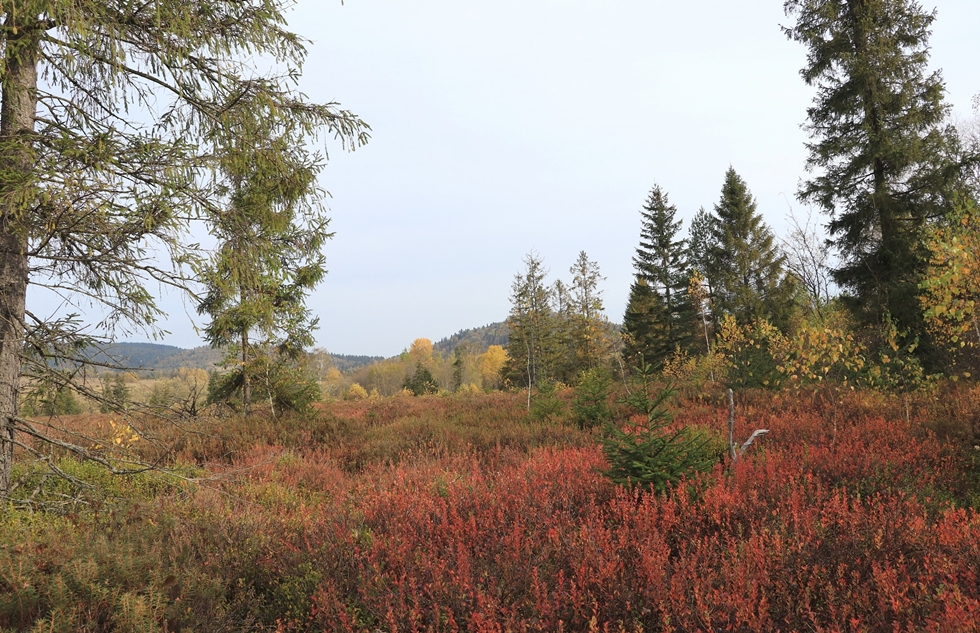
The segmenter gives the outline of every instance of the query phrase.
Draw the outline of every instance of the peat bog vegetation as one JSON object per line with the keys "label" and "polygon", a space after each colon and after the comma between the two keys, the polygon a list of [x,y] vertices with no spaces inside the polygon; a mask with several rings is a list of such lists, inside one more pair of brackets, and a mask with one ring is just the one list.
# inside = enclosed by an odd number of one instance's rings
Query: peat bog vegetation
{"label": "peat bog vegetation", "polygon": [[[802,80],[815,91],[807,116],[808,158],[796,200],[824,214],[827,236],[806,219],[780,244],[742,176],[730,165],[716,203],[685,224],[666,187],[654,184],[644,205],[630,293],[620,329],[605,316],[599,265],[582,250],[564,278],[550,282],[543,258],[532,250],[513,281],[507,323],[463,332],[437,346],[422,337],[394,358],[337,357],[312,349],[319,318],[306,301],[326,275],[324,245],[333,236],[319,179],[328,146],[352,150],[367,142],[372,128],[336,103],[311,103],[298,90],[307,43],[286,29],[287,0],[20,0],[0,6],[0,632],[351,631],[365,632],[980,631],[980,102],[972,126],[954,127],[941,72],[929,68],[929,35],[938,14],[912,0],[784,0],[785,36],[807,50]],[[150,371],[134,347],[128,365],[115,340],[131,333],[159,334],[166,316],[148,287],[188,292],[218,363],[197,352]],[[30,288],[47,289],[60,307],[45,318]],[[209,232],[215,244],[202,249],[196,230]],[[399,303],[372,279],[370,292]]]}
{"label": "peat bog vegetation", "polygon": [[[974,447],[980,422],[980,389],[961,386],[904,397],[835,389],[737,393],[735,437],[744,438],[758,427],[772,432],[733,467],[721,449],[712,471],[691,477],[664,496],[616,486],[608,478],[598,430],[582,430],[571,415],[571,390],[557,390],[558,405],[548,416],[528,416],[523,394],[510,392],[381,398],[325,403],[309,416],[199,418],[180,432],[168,424],[155,429],[158,442],[174,442],[167,465],[174,473],[154,472],[119,477],[76,462],[67,454],[56,463],[65,473],[99,479],[97,488],[76,488],[25,461],[16,468],[13,501],[0,520],[0,630],[88,631],[716,631],[971,630],[980,619],[980,516],[980,451]],[[681,394],[671,402],[674,426],[695,426],[721,438],[728,413],[720,389],[711,395]],[[71,421],[82,434],[121,437],[111,415],[83,415]],[[612,395],[608,401],[613,418],[625,423],[637,417]]]}

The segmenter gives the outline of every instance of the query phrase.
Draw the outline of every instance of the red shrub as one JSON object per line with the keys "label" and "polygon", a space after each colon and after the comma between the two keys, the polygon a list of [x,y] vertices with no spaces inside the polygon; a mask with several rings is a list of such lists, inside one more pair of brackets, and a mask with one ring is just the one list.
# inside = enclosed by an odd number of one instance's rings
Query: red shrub
{"label": "red shrub", "polygon": [[[280,629],[346,631],[607,631],[974,630],[980,614],[980,519],[974,511],[954,508],[950,491],[962,484],[962,463],[912,416],[888,420],[867,413],[848,421],[818,401],[811,410],[797,402],[757,399],[739,407],[736,434],[742,439],[759,427],[772,431],[734,470],[721,467],[665,496],[640,495],[615,488],[600,473],[604,461],[597,447],[460,446],[415,454],[396,463],[368,462],[356,475],[344,466],[342,453],[327,445],[286,450],[261,442],[222,471],[228,478],[167,509],[175,517],[155,529],[165,565],[180,571],[182,593],[177,623],[199,629],[214,621],[277,625]],[[476,405],[433,398],[398,401],[387,409],[345,404],[348,416],[375,411],[370,427],[398,424],[410,414],[422,418],[461,415]],[[678,415],[676,423],[720,427],[727,411],[700,405]],[[484,410],[461,424],[492,419],[497,414]],[[21,624],[29,618],[0,615],[0,623]]]}
{"label": "red shrub", "polygon": [[[303,560],[314,559],[323,576],[313,595],[312,623],[327,630],[580,630],[597,629],[730,630],[957,629],[980,608],[976,574],[980,566],[980,523],[974,514],[913,495],[915,489],[940,490],[956,469],[939,444],[911,424],[873,418],[833,429],[818,415],[785,416],[759,406],[741,411],[740,437],[761,426],[772,430],[763,447],[731,473],[722,470],[667,497],[639,496],[615,489],[598,474],[603,461],[597,449],[542,449],[526,457],[498,458],[496,469],[488,469],[486,458],[458,456],[392,468],[374,467],[350,483],[342,513],[325,505],[295,524],[292,543],[265,562],[273,575],[288,573],[295,550]],[[703,409],[692,423],[718,424],[725,412]]]}

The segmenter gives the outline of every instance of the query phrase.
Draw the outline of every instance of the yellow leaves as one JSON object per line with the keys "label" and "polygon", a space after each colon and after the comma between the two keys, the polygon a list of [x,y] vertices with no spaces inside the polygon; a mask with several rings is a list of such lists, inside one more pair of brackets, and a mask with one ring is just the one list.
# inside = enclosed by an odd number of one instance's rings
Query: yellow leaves
{"label": "yellow leaves", "polygon": [[140,439],[139,435],[128,423],[124,423],[117,425],[114,420],[109,420],[109,424],[112,430],[111,436],[109,441],[114,445],[121,448],[129,447]]}
{"label": "yellow leaves", "polygon": [[503,368],[508,358],[506,351],[501,345],[490,345],[486,352],[478,357],[478,362],[481,380],[484,388],[489,389],[495,389],[499,387]]}
{"label": "yellow leaves", "polygon": [[786,337],[776,328],[764,320],[744,326],[739,325],[731,315],[726,315],[721,321],[717,350],[724,360],[728,368],[729,377],[748,386],[779,386],[778,377],[784,373],[775,368],[780,363],[787,345]]}
{"label": "yellow leaves", "polygon": [[354,381],[343,396],[343,400],[362,400],[367,399],[369,395],[366,389],[358,383]]}
{"label": "yellow leaves", "polygon": [[433,343],[428,338],[419,338],[414,340],[410,347],[409,354],[412,358],[418,361],[426,361],[432,358],[433,350]]}
{"label": "yellow leaves", "polygon": [[927,271],[919,287],[922,292],[920,299],[928,327],[937,338],[954,346],[960,343],[959,339],[969,332],[976,317],[976,300],[980,295],[980,215],[975,204],[969,201],[960,201],[955,208],[953,221],[949,225],[932,227],[924,242],[929,252]]}
{"label": "yellow leaves", "polygon": [[801,385],[810,382],[820,383],[828,380],[832,380],[847,384],[856,379],[861,373],[866,365],[867,350],[862,344],[856,343],[852,334],[844,327],[810,326],[803,324],[790,338],[780,335],[770,347],[778,371],[789,378],[792,384]]}

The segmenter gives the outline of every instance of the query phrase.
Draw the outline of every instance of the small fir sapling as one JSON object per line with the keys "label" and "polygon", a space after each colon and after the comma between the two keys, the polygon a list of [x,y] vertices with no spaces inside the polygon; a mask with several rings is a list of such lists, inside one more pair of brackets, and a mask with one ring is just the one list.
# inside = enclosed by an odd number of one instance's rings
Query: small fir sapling
{"label": "small fir sapling", "polygon": [[709,471],[717,460],[710,449],[710,438],[702,433],[695,433],[686,428],[671,431],[668,427],[673,418],[665,403],[676,393],[672,386],[663,387],[655,397],[650,396],[650,383],[655,371],[648,363],[636,368],[638,387],[632,391],[621,401],[644,416],[647,420],[633,431],[624,430],[608,421],[602,443],[602,450],[609,464],[604,474],[616,484],[631,487],[638,486],[648,491],[664,494],[683,479],[696,473]]}
{"label": "small fir sapling", "polygon": [[608,399],[612,382],[609,370],[601,367],[587,370],[582,373],[572,401],[572,410],[579,427],[584,430],[601,426],[610,419],[611,413],[608,403]]}

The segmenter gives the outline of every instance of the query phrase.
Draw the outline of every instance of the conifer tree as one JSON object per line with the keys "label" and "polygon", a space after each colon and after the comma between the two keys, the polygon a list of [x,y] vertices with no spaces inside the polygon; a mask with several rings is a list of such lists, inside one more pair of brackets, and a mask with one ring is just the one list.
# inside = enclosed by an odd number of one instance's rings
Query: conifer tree
{"label": "conifer tree", "polygon": [[792,311],[794,290],[793,281],[784,273],[784,259],[774,242],[774,236],[757,210],[757,205],[746,184],[733,168],[728,168],[719,201],[714,207],[714,246],[711,256],[715,269],[711,272],[714,279],[714,306],[719,313],[731,314],[739,323],[744,324],[766,320],[780,328],[787,326]]}
{"label": "conifer tree", "polygon": [[[162,284],[186,287],[186,264],[196,258],[187,225],[212,211],[211,171],[220,139],[237,138],[247,145],[249,130],[236,129],[226,115],[238,104],[249,101],[257,118],[267,114],[299,120],[307,133],[322,128],[348,147],[366,139],[366,126],[355,116],[331,104],[313,105],[294,90],[306,52],[303,41],[285,28],[286,0],[21,0],[0,4],[0,75],[3,79],[0,94],[0,495],[8,490],[16,431],[44,440],[45,432],[17,414],[20,374],[26,367],[40,375],[64,368],[86,362],[84,352],[91,343],[110,339],[116,327],[155,332],[162,313],[146,288]],[[102,305],[106,316],[93,335],[82,320],[70,314],[48,319],[34,315],[27,305],[27,285],[51,288],[71,306],[81,301]],[[80,456],[98,459],[79,442],[72,449]]]}
{"label": "conifer tree", "polygon": [[688,282],[688,294],[693,308],[696,325],[694,338],[697,342],[695,347],[706,354],[710,353],[712,337],[711,333],[717,329],[717,325],[713,308],[714,286],[712,281],[718,268],[714,259],[717,244],[715,242],[718,234],[716,217],[701,207],[695,215],[689,227],[688,248],[688,261],[691,272]]}
{"label": "conifer tree", "polygon": [[628,367],[640,366],[642,360],[654,356],[651,351],[658,347],[659,339],[652,324],[665,318],[663,312],[661,303],[645,278],[637,275],[631,287],[622,327],[623,351],[623,359]]}
{"label": "conifer tree", "polygon": [[511,310],[507,322],[509,337],[507,348],[507,359],[503,371],[504,378],[514,385],[531,388],[553,378],[551,364],[555,354],[554,336],[555,330],[555,317],[551,305],[551,292],[545,281],[547,273],[542,260],[533,252],[524,257],[525,273],[516,275],[512,285]]}
{"label": "conifer tree", "polygon": [[599,367],[609,354],[609,346],[607,338],[608,326],[603,312],[602,291],[599,287],[599,282],[603,280],[598,264],[590,260],[585,251],[581,251],[576,261],[570,269],[573,279],[570,290],[571,308],[570,333],[570,345],[573,355],[567,382],[578,378],[582,372]]}
{"label": "conifer tree", "polygon": [[[209,222],[212,234],[219,240],[218,248],[200,275],[206,290],[197,310],[212,319],[203,332],[210,346],[227,350],[226,365],[235,369],[223,379],[221,389],[212,389],[212,396],[223,399],[239,393],[244,414],[250,415],[254,388],[259,380],[263,397],[288,408],[302,408],[313,395],[314,381],[292,365],[312,343],[316,323],[305,304],[305,297],[326,275],[322,248],[330,234],[315,181],[322,163],[304,149],[302,137],[287,119],[258,136],[267,138],[264,143],[243,145],[236,139],[230,139],[220,156],[226,207],[213,213]],[[270,127],[276,119],[255,120],[249,107],[239,109],[239,127]],[[296,403],[284,395],[290,393],[305,395]]]}
{"label": "conifer tree", "polygon": [[640,353],[646,362],[657,368],[678,346],[685,348],[689,346],[693,335],[693,308],[687,296],[688,272],[686,253],[686,240],[677,238],[682,222],[676,219],[677,208],[670,204],[666,193],[656,184],[651,191],[641,211],[641,239],[633,259],[636,275],[624,321],[624,350],[628,362],[634,363]]}
{"label": "conifer tree", "polygon": [[929,33],[936,16],[913,0],[785,0],[784,10],[797,21],[785,34],[808,48],[808,58],[801,74],[806,83],[817,88],[817,95],[808,111],[809,153],[807,167],[814,175],[802,184],[797,196],[830,214],[829,230],[842,262],[833,272],[834,279],[845,291],[845,301],[860,321],[871,326],[892,318],[898,328],[912,336],[924,335],[921,303],[917,299],[925,261],[922,231],[930,219],[947,216],[963,173],[957,136],[948,121],[941,73],[927,71]]}
{"label": "conifer tree", "polygon": [[712,258],[715,252],[717,232],[716,226],[717,218],[701,207],[695,215],[689,227],[688,248],[688,262],[691,269],[699,272],[707,287],[709,297],[712,292],[711,276],[715,268],[715,264]]}
{"label": "conifer tree", "polygon": [[575,316],[571,289],[562,279],[556,279],[549,289],[549,300],[552,311],[552,324],[553,330],[550,337],[550,352],[546,364],[551,368],[551,378],[570,384],[570,377],[574,376],[574,369],[576,362],[576,352],[573,345],[573,331]]}

